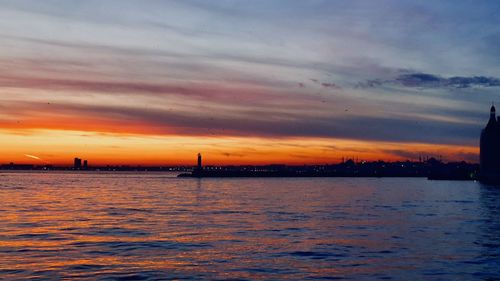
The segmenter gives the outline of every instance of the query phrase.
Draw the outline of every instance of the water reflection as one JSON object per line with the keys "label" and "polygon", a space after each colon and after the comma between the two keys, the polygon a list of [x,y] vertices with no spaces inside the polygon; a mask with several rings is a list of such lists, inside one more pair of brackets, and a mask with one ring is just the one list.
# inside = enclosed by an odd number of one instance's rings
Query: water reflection
{"label": "water reflection", "polygon": [[489,277],[488,272],[496,272],[496,277],[500,276],[500,214],[500,188],[498,187],[486,185],[481,185],[480,194],[481,213],[480,218],[481,224],[479,227],[480,230],[476,244],[482,246],[482,251],[480,255],[470,262],[478,268],[477,275],[485,279]]}
{"label": "water reflection", "polygon": [[169,174],[64,174],[0,174],[0,211],[0,274],[5,280],[26,279],[48,280],[67,278],[113,280],[118,277],[130,280],[187,279],[247,279],[256,280],[283,279],[308,280],[345,278],[355,280],[392,279],[403,280],[481,280],[498,277],[499,190],[467,182],[432,182],[421,179],[178,179]]}

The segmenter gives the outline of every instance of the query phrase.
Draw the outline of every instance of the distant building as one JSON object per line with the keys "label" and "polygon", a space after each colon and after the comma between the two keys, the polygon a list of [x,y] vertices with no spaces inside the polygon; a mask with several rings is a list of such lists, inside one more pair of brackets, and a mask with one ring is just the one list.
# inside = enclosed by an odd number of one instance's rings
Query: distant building
{"label": "distant building", "polygon": [[85,160],[83,162],[83,169],[86,170],[88,169],[88,162],[89,161]]}
{"label": "distant building", "polygon": [[489,182],[500,183],[500,116],[497,120],[495,106],[492,106],[490,112],[490,117],[488,122],[485,128],[481,131],[480,146],[480,176],[481,180],[485,182]]}
{"label": "distant building", "polygon": [[74,169],[78,169],[77,170],[81,169],[82,165],[82,160],[79,158],[74,158]]}
{"label": "distant building", "polygon": [[4,164],[0,167],[1,169],[10,170],[31,170],[35,168],[35,166],[31,164],[16,164],[12,162],[8,164]]}

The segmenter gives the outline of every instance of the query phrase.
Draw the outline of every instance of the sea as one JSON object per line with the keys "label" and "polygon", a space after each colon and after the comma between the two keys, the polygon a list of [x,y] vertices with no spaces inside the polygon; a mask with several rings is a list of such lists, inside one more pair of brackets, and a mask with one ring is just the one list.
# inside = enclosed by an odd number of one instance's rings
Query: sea
{"label": "sea", "polygon": [[500,280],[500,187],[485,186],[477,182],[429,181],[423,178],[259,178],[207,179],[177,178],[175,173],[33,172],[4,173],[0,174],[0,280]]}

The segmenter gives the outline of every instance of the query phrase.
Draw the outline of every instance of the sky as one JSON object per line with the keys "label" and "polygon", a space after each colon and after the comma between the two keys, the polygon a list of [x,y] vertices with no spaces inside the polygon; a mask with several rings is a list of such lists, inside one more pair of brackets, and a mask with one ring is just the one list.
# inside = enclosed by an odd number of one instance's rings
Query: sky
{"label": "sky", "polygon": [[87,159],[92,164],[189,165],[196,161],[196,153],[201,152],[207,164],[265,164],[269,163],[308,164],[338,163],[344,156],[367,160],[417,160],[421,155],[440,156],[449,161],[462,160],[478,162],[479,133],[487,122],[492,101],[500,102],[500,4],[494,1],[427,1],[385,0],[371,1],[301,0],[183,0],[175,1],[89,0],[85,1],[63,0],[0,0],[0,162],[70,164],[74,156]]}

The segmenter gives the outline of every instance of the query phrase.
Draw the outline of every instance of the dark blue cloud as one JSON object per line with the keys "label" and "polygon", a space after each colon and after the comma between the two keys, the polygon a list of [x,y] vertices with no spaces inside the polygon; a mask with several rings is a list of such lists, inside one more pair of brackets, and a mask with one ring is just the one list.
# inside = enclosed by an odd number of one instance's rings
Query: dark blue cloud
{"label": "dark blue cloud", "polygon": [[468,77],[464,76],[460,76],[444,77],[437,75],[425,73],[410,73],[408,74],[402,74],[392,79],[375,79],[362,82],[357,85],[360,87],[375,87],[385,85],[397,85],[407,87],[434,88],[458,88],[485,87],[496,87],[500,86],[500,78],[481,76],[472,76]]}

